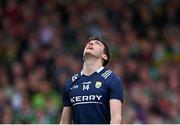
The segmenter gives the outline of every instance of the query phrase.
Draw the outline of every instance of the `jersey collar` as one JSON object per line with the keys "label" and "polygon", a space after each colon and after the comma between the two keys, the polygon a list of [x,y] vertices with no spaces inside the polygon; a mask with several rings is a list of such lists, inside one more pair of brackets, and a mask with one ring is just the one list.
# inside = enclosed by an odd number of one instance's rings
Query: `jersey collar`
{"label": "jersey collar", "polygon": [[[104,68],[102,65],[100,68],[96,70],[97,73],[101,72]],[[83,74],[82,69],[80,73],[82,76]]]}

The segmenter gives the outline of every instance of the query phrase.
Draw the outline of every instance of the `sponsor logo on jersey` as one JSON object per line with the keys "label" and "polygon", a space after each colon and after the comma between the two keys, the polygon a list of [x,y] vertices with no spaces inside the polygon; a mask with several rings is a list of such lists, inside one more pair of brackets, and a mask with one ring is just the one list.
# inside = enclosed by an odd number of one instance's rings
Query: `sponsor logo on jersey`
{"label": "sponsor logo on jersey", "polygon": [[96,88],[100,88],[102,86],[102,82],[98,81],[96,81],[95,86]]}
{"label": "sponsor logo on jersey", "polygon": [[93,103],[97,103],[102,104],[101,100],[102,96],[103,95],[86,95],[82,96],[75,96],[71,98],[70,99],[71,103],[73,103],[73,105],[84,104]]}
{"label": "sponsor logo on jersey", "polygon": [[91,84],[93,82],[89,81],[88,82],[84,82],[81,84]]}
{"label": "sponsor logo on jersey", "polygon": [[70,89],[71,90],[76,89],[80,86],[76,85],[73,85]]}

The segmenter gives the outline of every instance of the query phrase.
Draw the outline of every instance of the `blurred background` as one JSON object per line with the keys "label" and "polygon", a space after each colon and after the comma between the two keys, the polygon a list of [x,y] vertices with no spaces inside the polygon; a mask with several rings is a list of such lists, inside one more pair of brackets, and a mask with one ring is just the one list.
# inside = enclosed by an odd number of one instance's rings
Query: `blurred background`
{"label": "blurred background", "polygon": [[180,30],[179,26],[180,22],[180,0],[83,0],[0,0],[0,123],[39,123],[44,124],[59,123],[62,109],[62,90],[66,80],[75,73],[81,70],[82,62],[82,54],[83,48],[89,36],[97,35],[105,37],[111,45],[112,57],[109,67],[123,79],[125,91],[125,101],[123,107],[123,122],[128,124],[133,123],[180,123],[180,66]]}

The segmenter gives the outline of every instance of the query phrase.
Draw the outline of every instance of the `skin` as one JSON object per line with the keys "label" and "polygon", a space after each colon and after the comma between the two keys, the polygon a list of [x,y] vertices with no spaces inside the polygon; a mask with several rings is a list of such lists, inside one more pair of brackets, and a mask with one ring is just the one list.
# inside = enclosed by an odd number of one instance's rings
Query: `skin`
{"label": "skin", "polygon": [[93,73],[102,66],[103,62],[103,60],[107,60],[107,56],[108,55],[104,54],[103,49],[104,51],[104,46],[100,41],[96,40],[93,40],[89,42],[86,46],[84,50],[84,62],[82,72],[84,73],[82,74],[89,75]]}
{"label": "skin", "polygon": [[[100,41],[96,40],[91,40],[86,46],[84,49],[84,53],[83,54],[84,58],[84,62],[82,71],[84,75],[91,75],[93,73],[103,65],[103,60],[107,60],[108,59],[106,54],[104,54],[103,49],[104,51],[104,46]],[[110,102],[110,109],[111,119],[110,123],[113,124],[120,124],[121,122],[121,110],[122,104],[120,100],[115,99],[111,99]],[[72,122],[72,108],[70,107],[64,107],[63,110],[61,118],[60,124],[71,124]]]}
{"label": "skin", "polygon": [[71,107],[67,107],[67,106],[63,108],[63,112],[62,112],[60,124],[72,124],[72,108]]}
{"label": "skin", "polygon": [[121,120],[122,106],[122,102],[119,100],[115,99],[111,99],[110,102],[110,109],[111,119],[110,124],[121,124]]}

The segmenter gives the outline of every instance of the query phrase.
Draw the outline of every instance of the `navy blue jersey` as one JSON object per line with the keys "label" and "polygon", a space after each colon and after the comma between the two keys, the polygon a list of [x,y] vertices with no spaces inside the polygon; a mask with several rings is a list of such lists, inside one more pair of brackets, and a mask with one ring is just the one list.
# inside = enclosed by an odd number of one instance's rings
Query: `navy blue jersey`
{"label": "navy blue jersey", "polygon": [[63,96],[63,102],[64,106],[71,106],[72,108],[73,119],[73,123],[78,124],[109,124],[110,122],[110,111],[109,100],[112,99],[117,99],[121,101],[123,101],[123,92],[122,83],[119,77],[116,76],[112,71],[102,67],[100,71],[95,72],[89,76],[84,75],[80,73],[74,75],[71,80],[68,80],[65,86]]}

